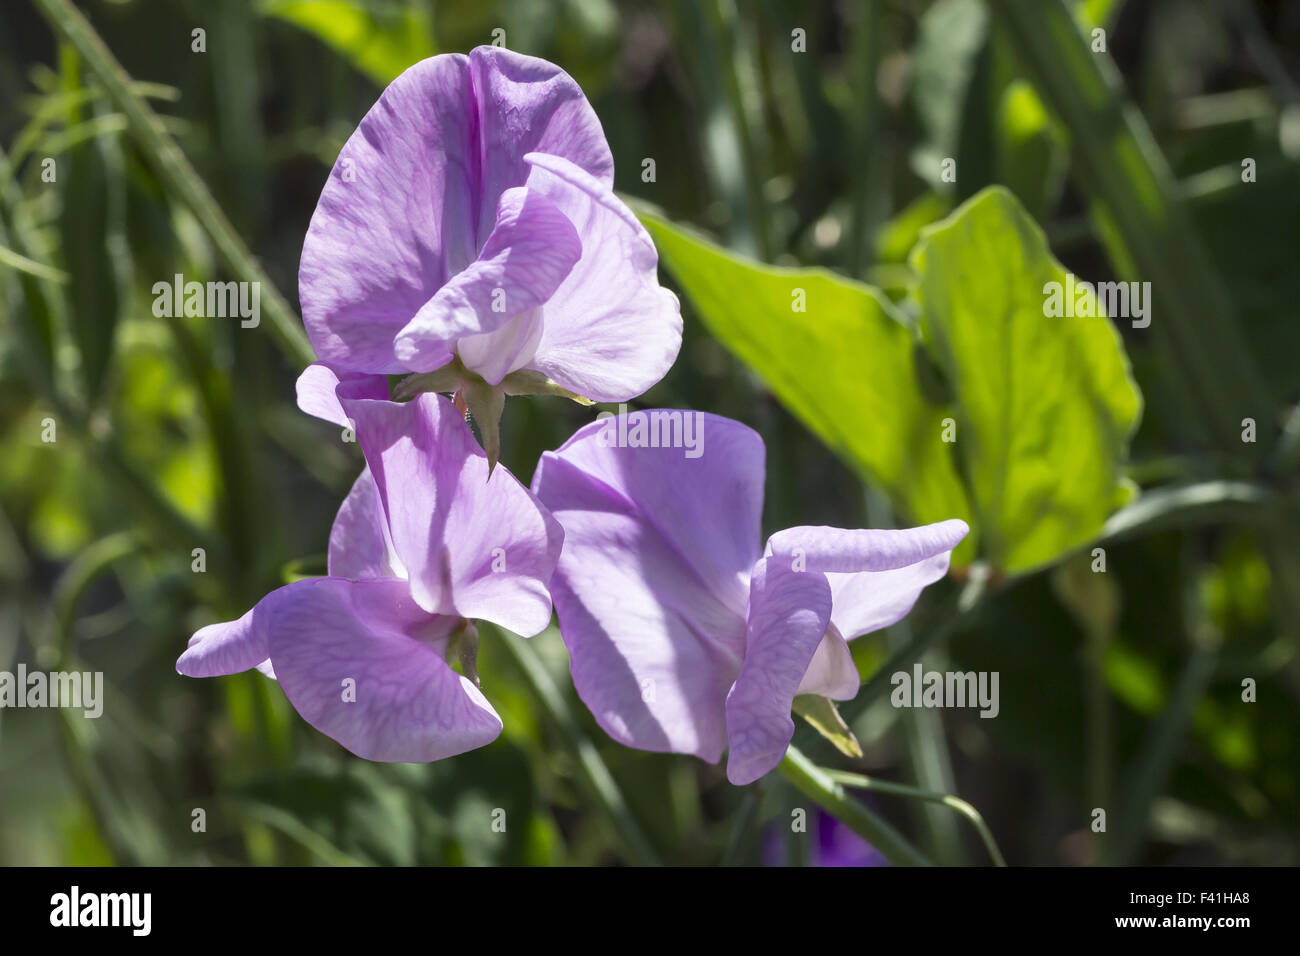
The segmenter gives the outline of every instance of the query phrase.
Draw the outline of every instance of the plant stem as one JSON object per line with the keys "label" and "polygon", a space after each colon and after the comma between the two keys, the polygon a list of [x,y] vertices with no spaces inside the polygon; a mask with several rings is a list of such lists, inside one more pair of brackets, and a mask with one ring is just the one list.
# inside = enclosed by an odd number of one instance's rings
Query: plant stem
{"label": "plant stem", "polygon": [[953,795],[925,791],[905,785],[881,780],[864,775],[827,769],[826,775],[835,782],[850,787],[936,803],[950,808],[969,820],[978,833],[995,865],[1004,868],[1006,863],[989,828],[978,811],[968,802]]}
{"label": "plant stem", "polygon": [[929,860],[888,823],[851,795],[836,781],[828,771],[816,765],[795,747],[791,746],[777,768],[782,775],[801,792],[868,842],[892,863],[899,866],[929,866]]}
{"label": "plant stem", "polygon": [[179,197],[206,230],[225,265],[238,279],[260,284],[262,307],[270,321],[270,330],[288,357],[304,365],[315,361],[315,353],[307,339],[299,317],[262,268],[157,115],[133,85],[132,80],[83,15],[67,0],[34,0],[58,35],[73,46],[108,94],[116,109],[126,116],[129,130],[142,154],[171,193]]}
{"label": "plant stem", "polygon": [[[612,824],[630,860],[639,866],[660,866],[662,862],[635,820],[615,780],[593,744],[570,713],[560,692],[527,639],[497,629],[501,639],[498,643],[510,657],[576,758],[584,786],[591,798],[602,808]],[[480,630],[487,629],[480,623]]]}

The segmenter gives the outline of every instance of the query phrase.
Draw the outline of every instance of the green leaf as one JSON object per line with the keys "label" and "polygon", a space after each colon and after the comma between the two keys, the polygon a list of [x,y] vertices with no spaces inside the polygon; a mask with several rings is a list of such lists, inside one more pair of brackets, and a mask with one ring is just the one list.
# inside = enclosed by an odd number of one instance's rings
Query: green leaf
{"label": "green leaf", "polygon": [[[941,442],[942,420],[950,412],[926,400],[919,379],[915,337],[893,305],[876,289],[823,270],[772,267],[733,254],[645,210],[638,213],[654,239],[663,260],[712,334],[764,378],[777,397],[836,453],[889,496],[897,509],[918,523],[970,517],[970,508],[958,477],[950,445]],[[973,532],[957,551],[956,562],[969,561],[975,547]]]}
{"label": "green leaf", "polygon": [[1105,316],[1048,318],[1045,314],[1045,284],[1066,281],[1066,271],[1051,255],[1041,230],[1006,189],[995,187],[983,191],[925,233],[911,256],[924,339],[951,384],[956,401],[957,447],[971,492],[984,554],[1002,571],[1020,572],[1044,565],[1098,535],[1108,515],[1132,497],[1133,487],[1121,477],[1121,465],[1140,414],[1141,398],[1116,330]]}
{"label": "green leaf", "polygon": [[264,0],[260,12],[289,22],[314,35],[346,57],[355,67],[368,75],[380,86],[385,86],[411,65],[435,54],[431,17],[423,6],[391,4],[370,9],[344,0]]}

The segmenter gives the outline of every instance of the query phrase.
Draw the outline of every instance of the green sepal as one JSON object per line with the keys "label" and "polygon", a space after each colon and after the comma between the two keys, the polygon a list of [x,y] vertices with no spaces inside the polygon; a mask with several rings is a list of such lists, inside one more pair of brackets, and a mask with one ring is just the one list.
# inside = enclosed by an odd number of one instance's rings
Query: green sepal
{"label": "green sepal", "polygon": [[794,697],[793,711],[802,717],[816,730],[842,753],[852,758],[862,758],[863,751],[858,741],[838,711],[833,701],[820,695],[806,694]]}

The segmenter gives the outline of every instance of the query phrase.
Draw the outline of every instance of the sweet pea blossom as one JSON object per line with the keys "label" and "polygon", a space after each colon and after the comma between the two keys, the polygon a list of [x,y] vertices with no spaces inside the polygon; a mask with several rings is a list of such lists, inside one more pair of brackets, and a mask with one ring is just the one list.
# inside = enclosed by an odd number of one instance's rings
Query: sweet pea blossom
{"label": "sweet pea blossom", "polygon": [[554,393],[591,401],[623,401],[639,395],[663,377],[679,352],[682,326],[677,298],[657,284],[657,253],[647,232],[613,192],[613,160],[598,119],[576,82],[556,66],[543,60],[485,45],[465,54],[439,55],[415,64],[393,81],[344,145],[320,197],[304,242],[298,279],[305,328],[320,360],[340,373],[423,374],[404,383],[405,396],[420,390],[454,392],[474,412],[493,461],[496,423],[506,394]]}
{"label": "sweet pea blossom", "polygon": [[[301,717],[357,755],[371,760],[425,762],[450,756],[490,743],[501,731],[501,721],[477,685],[473,664],[477,635],[471,619],[487,620],[527,637],[546,628],[552,615],[548,586],[562,544],[562,530],[530,492],[502,467],[488,477],[489,464],[459,412],[443,396],[427,393],[404,405],[387,401],[371,378],[340,382],[324,366],[313,366],[298,384],[302,409],[340,424],[352,423],[368,463],[340,508],[330,534],[326,577],[305,580],[274,590],[237,621],[208,625],[194,634],[176,666],[181,675],[206,678],[256,668],[277,680]],[[466,673],[457,673],[447,661],[457,654]]]}
{"label": "sweet pea blossom", "polygon": [[692,459],[675,448],[619,447],[602,421],[584,427],[557,451],[542,456],[532,490],[565,529],[564,547],[551,588],[577,691],[603,729],[622,744],[646,750],[689,753],[715,763],[728,748],[727,778],[746,785],[774,768],[784,754],[794,731],[791,710],[796,695],[817,695],[834,700],[852,699],[861,684],[846,640],[894,624],[909,612],[923,588],[946,574],[951,551],[969,531],[964,521],[951,520],[906,530],[848,530],[825,527],[795,527],[773,534],[759,550],[765,451],[761,438],[750,428],[726,418],[704,414],[704,454]]}

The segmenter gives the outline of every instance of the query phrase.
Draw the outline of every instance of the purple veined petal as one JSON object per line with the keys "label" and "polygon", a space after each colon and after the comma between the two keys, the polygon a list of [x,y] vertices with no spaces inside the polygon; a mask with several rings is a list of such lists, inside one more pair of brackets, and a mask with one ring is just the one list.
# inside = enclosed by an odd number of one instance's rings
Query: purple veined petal
{"label": "purple veined petal", "polygon": [[446,397],[426,392],[408,403],[351,399],[344,388],[339,393],[346,411],[356,423],[356,433],[374,478],[387,519],[394,549],[409,578],[412,597],[427,612],[487,620],[526,637],[542,631],[552,619],[548,587],[564,537],[558,523],[504,467],[498,466],[489,480],[487,459],[463,419]]}
{"label": "purple veined petal", "polygon": [[[548,470],[557,459],[611,492],[623,513],[634,515],[639,523],[656,534],[677,555],[677,559],[717,600],[743,618],[748,598],[748,574],[757,556],[765,470],[765,448],[758,434],[740,422],[697,411],[658,409],[604,417],[579,429],[562,447],[543,455],[533,482],[534,491],[548,508],[556,487],[573,485],[576,474],[556,469],[554,486],[548,487]],[[693,447],[631,447],[631,430],[642,422],[647,437],[652,430],[662,445],[676,443]]]}
{"label": "purple veined petal", "polygon": [[[531,312],[551,297],[582,255],[582,244],[571,221],[543,194],[525,187],[513,187],[501,194],[494,227],[475,262],[449,280],[413,317],[395,338],[395,354],[408,368],[420,372],[431,371],[445,363],[447,350],[465,335],[483,339],[506,323]],[[462,351],[467,366],[495,386],[511,369],[500,370],[485,361],[470,362]],[[491,357],[499,350],[488,348],[486,356]],[[533,357],[530,350],[523,361]]]}
{"label": "purple veined petal", "polygon": [[762,559],[756,563],[751,580],[749,610],[746,628],[746,651],[741,671],[726,699],[726,720],[729,743],[727,775],[732,784],[745,785],[763,776],[781,762],[795,730],[790,714],[793,700],[827,630],[831,609],[831,591],[823,574],[790,570],[783,562]]}
{"label": "purple veined petal", "polygon": [[682,328],[679,302],[672,293],[658,284],[657,253],[647,231],[605,184],[562,157],[534,152],[525,158],[532,167],[528,188],[545,193],[575,226],[582,243],[583,255],[543,308],[542,336],[528,365],[573,392],[596,401],[623,401],[636,397],[658,382],[668,371],[680,351]]}
{"label": "purple veined petal", "polygon": [[832,619],[841,633],[851,639],[891,626],[904,618],[915,604],[924,588],[945,576],[948,570],[951,552],[947,550],[904,567],[874,572],[869,571],[852,574],[830,573],[826,575],[831,585],[834,603]]}
{"label": "purple veined petal", "polygon": [[353,393],[359,397],[388,399],[389,393],[386,377],[379,375],[345,373],[341,376],[327,365],[317,362],[307,366],[298,378],[295,386],[298,406],[303,412],[344,427],[351,426],[336,394],[336,390],[341,381],[348,383]]}
{"label": "purple veined petal", "polygon": [[358,756],[374,761],[425,762],[445,758],[485,745],[497,737],[502,726],[498,716],[473,682],[453,671],[444,658],[449,637],[461,623],[459,619],[430,616],[410,599],[405,582],[392,580],[354,581],[319,577],[287,586],[273,608],[268,628],[271,659],[280,685],[302,718]]}
{"label": "purple veined petal", "polygon": [[477,197],[481,195],[479,120],[468,57],[450,53],[421,61],[404,72],[386,88],[342,149],[321,194],[304,242],[299,272],[299,293],[306,330],[319,358],[337,368],[390,375],[407,370],[393,354],[393,338],[449,278],[477,259]]}
{"label": "purple veined petal", "polygon": [[744,609],[728,605],[683,560],[677,546],[633,500],[565,458],[565,450],[542,457],[533,488],[565,529],[564,546],[551,588],[576,690],[601,727],[621,744],[649,751],[687,753],[715,763],[726,745],[724,699],[739,669],[744,646]]}
{"label": "purple veined petal", "polygon": [[469,53],[471,80],[479,117],[478,137],[481,168],[477,217],[479,237],[487,237],[494,224],[497,198],[509,188],[525,184],[530,174],[523,157],[529,152],[542,152],[566,158],[608,189],[613,186],[613,160],[599,120],[577,83],[558,67],[550,62],[493,46],[479,46]]}
{"label": "purple veined petal", "polygon": [[764,554],[788,562],[793,568],[811,571],[852,573],[866,571],[886,571],[905,567],[952,550],[968,534],[969,528],[961,519],[952,519],[914,528],[897,530],[849,530],[820,526],[801,526],[778,532],[768,539]]}
{"label": "purple veined petal", "polygon": [[[813,694],[835,700],[849,700],[855,697],[861,685],[861,679],[847,643],[836,624],[832,584],[832,602],[831,623],[818,646],[797,690],[797,694]],[[834,575],[824,575],[832,583]]]}
{"label": "purple veined petal", "polygon": [[407,574],[394,546],[378,488],[368,466],[360,474],[336,515],[329,538],[327,569],[329,576],[353,579],[384,578],[406,578]]}

